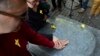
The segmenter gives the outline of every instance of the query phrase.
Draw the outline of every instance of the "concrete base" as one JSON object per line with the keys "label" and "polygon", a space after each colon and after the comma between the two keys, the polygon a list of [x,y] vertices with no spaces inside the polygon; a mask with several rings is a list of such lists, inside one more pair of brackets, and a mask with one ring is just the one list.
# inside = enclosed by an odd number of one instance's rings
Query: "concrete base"
{"label": "concrete base", "polygon": [[[28,48],[31,53],[34,53],[38,56],[90,56],[93,52],[95,48],[95,41],[96,43],[94,36],[94,35],[91,31],[91,27],[88,26],[78,22],[70,19],[66,17],[60,16],[58,16],[55,21],[54,24],[55,24],[57,28],[54,32],[53,35],[54,35],[61,39],[67,39],[71,42],[62,50],[49,49],[44,47],[42,47],[36,46],[32,44],[31,45],[30,43]],[[52,28],[49,29],[45,27],[44,28],[40,30],[43,32],[44,30],[44,32],[51,29]]]}

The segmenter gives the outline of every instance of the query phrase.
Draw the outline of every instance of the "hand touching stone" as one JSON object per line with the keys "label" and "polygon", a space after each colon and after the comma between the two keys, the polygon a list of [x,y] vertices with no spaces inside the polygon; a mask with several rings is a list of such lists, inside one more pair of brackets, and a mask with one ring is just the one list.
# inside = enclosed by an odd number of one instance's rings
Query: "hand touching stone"
{"label": "hand touching stone", "polygon": [[55,43],[54,48],[57,49],[62,49],[66,47],[66,45],[70,42],[67,40],[61,40],[54,36],[53,39],[54,45]]}

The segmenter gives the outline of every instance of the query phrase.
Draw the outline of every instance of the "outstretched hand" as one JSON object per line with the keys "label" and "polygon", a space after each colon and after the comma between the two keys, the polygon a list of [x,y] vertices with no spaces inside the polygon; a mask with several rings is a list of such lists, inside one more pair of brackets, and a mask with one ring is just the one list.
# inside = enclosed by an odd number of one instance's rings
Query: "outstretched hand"
{"label": "outstretched hand", "polygon": [[67,40],[61,40],[54,36],[53,38],[54,46],[55,49],[62,49],[66,47],[66,45],[70,42]]}

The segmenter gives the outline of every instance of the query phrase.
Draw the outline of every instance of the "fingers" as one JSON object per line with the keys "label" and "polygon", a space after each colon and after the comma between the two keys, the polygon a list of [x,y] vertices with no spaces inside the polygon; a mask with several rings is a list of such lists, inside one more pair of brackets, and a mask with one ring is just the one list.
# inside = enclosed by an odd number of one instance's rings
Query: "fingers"
{"label": "fingers", "polygon": [[55,44],[54,48],[58,49],[62,49],[66,47],[66,45],[70,42],[67,40],[58,40],[54,42]]}
{"label": "fingers", "polygon": [[55,49],[62,49],[66,47],[66,45],[70,42],[67,40],[60,40],[55,36],[53,36],[53,41],[55,45],[54,46]]}
{"label": "fingers", "polygon": [[61,40],[61,42],[60,40],[61,44],[66,46],[69,42],[68,40]]}
{"label": "fingers", "polygon": [[58,40],[59,44],[60,45],[65,46],[70,42],[67,40]]}

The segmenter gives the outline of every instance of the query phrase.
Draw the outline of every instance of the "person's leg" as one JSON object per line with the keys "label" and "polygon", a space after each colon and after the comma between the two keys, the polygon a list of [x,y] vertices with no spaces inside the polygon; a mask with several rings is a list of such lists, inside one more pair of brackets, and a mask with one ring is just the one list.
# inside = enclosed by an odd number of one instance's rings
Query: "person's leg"
{"label": "person's leg", "polygon": [[80,0],[80,6],[81,8],[79,12],[81,12],[81,13],[85,11],[86,10],[88,6],[87,7],[89,0]]}
{"label": "person's leg", "polygon": [[99,15],[100,11],[100,7],[99,5],[94,15],[95,16]]}
{"label": "person's leg", "polygon": [[62,0],[57,0],[58,8],[62,8],[61,7]]}
{"label": "person's leg", "polygon": [[94,2],[91,9],[89,18],[92,18],[95,14],[96,10],[98,6],[98,4],[95,0]]}
{"label": "person's leg", "polygon": [[82,0],[79,0],[80,5],[79,3],[80,7],[82,7]]}
{"label": "person's leg", "polygon": [[79,13],[82,13],[84,11],[83,4],[83,0],[79,0],[80,5],[79,3],[80,8]]}
{"label": "person's leg", "polygon": [[86,10],[87,9],[89,0],[83,0],[82,7],[83,8]]}
{"label": "person's leg", "polygon": [[57,0],[51,0],[53,8],[52,10],[55,10],[57,8],[56,1]]}

